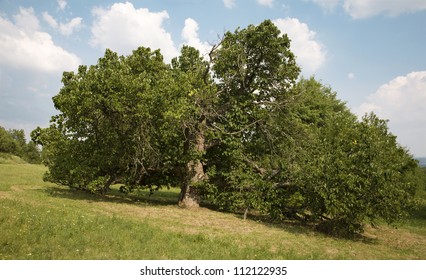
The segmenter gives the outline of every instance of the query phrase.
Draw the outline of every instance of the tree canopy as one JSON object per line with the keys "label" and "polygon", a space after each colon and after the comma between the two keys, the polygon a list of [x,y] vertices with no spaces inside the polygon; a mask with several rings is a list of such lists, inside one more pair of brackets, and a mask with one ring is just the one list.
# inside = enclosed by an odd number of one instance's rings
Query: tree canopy
{"label": "tree canopy", "polygon": [[323,229],[333,233],[354,233],[362,231],[365,223],[383,219],[390,223],[399,220],[413,204],[415,186],[411,176],[417,165],[408,151],[398,145],[396,137],[389,133],[386,122],[371,114],[359,121],[333,91],[313,78],[299,78],[300,69],[290,48],[290,41],[269,19],[259,24],[225,33],[220,41],[204,57],[194,48],[184,45],[179,56],[166,65],[159,50],[140,47],[129,56],[119,56],[110,50],[92,66],[80,66],[77,72],[64,72],[62,80],[63,87],[53,99],[55,107],[60,113],[52,117],[50,127],[32,131],[32,138],[43,147],[43,159],[49,170],[44,179],[78,189],[106,193],[112,184],[120,183],[124,192],[144,187],[152,190],[171,185],[181,187],[180,206],[195,207],[205,200],[229,211],[244,212],[254,211],[277,219],[289,218],[315,222]]}

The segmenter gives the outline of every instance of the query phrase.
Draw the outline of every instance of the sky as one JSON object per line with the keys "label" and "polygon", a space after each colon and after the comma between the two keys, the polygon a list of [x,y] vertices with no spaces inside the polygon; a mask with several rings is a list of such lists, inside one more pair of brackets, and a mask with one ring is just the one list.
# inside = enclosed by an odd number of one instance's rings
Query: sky
{"label": "sky", "polygon": [[61,86],[61,79],[63,71],[76,71],[79,65],[94,65],[108,48],[122,55],[129,55],[133,49],[143,46],[161,50],[166,62],[177,56],[182,45],[192,45],[205,54],[212,44],[216,43],[224,32],[246,27],[250,24],[256,25],[266,19],[272,20],[282,32],[287,34],[291,40],[291,49],[296,55],[304,77],[313,76],[337,92],[337,96],[358,116],[373,111],[381,118],[389,120],[390,131],[397,136],[398,142],[417,157],[426,157],[426,0],[177,0],[89,1],[55,0],[48,1],[24,0],[0,0],[0,126],[10,129],[25,129],[27,136],[36,126],[47,127],[51,116],[57,114],[51,98],[58,93]]}

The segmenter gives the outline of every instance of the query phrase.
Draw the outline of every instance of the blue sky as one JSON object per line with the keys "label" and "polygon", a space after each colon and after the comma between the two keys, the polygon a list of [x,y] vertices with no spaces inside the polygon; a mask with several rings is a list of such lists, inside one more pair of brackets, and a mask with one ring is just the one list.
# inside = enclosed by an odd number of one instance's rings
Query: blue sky
{"label": "blue sky", "polygon": [[204,52],[226,31],[253,24],[257,24],[266,19],[272,19],[283,33],[287,33],[292,41],[292,50],[296,55],[305,77],[313,75],[337,92],[338,96],[358,115],[374,110],[381,118],[389,119],[389,127],[402,145],[407,147],[416,156],[426,156],[426,0],[208,0],[191,0],[88,1],[54,0],[50,1],[12,0],[0,0],[0,127],[25,129],[27,134],[37,126],[47,126],[51,115],[56,114],[51,99],[60,89],[62,72],[76,70],[79,64],[94,64],[107,47],[125,56],[140,45],[161,49],[167,61],[178,54],[180,47],[188,43]]}

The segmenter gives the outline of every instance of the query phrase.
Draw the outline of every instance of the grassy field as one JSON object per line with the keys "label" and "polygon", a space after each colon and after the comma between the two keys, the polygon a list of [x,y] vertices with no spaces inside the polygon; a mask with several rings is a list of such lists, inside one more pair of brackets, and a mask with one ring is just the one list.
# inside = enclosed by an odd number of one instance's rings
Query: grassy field
{"label": "grassy field", "polygon": [[0,160],[0,259],[426,259],[426,193],[424,189],[418,193],[420,206],[407,223],[396,228],[383,225],[378,228],[368,228],[364,237],[357,240],[348,240],[335,238],[323,235],[310,228],[289,222],[278,224],[273,224],[252,220],[243,220],[241,216],[227,213],[223,213],[204,208],[193,210],[180,209],[176,205],[178,189],[164,190],[150,197],[147,192],[129,196],[122,195],[116,190],[104,197],[77,192],[42,181],[42,175],[45,170],[44,166],[24,164],[17,159]]}

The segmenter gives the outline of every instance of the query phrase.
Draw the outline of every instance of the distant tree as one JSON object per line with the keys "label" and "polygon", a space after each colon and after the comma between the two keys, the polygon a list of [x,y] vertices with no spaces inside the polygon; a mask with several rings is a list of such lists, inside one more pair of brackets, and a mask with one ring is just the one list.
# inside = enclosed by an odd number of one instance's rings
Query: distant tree
{"label": "distant tree", "polygon": [[15,152],[16,148],[16,144],[14,140],[11,136],[6,129],[0,126],[0,152],[7,153],[11,153]]}
{"label": "distant tree", "polygon": [[20,157],[29,163],[41,163],[40,151],[34,142],[27,143],[24,130],[11,129],[7,130],[0,126],[0,152],[11,154],[15,155]]}
{"label": "distant tree", "polygon": [[38,146],[32,141],[31,141],[27,143],[26,144],[23,148],[22,157],[26,162],[33,164],[39,164],[42,162],[41,159],[41,152]]}
{"label": "distant tree", "polygon": [[24,130],[13,129],[9,129],[11,130],[8,130],[8,133],[13,140],[14,142],[14,149],[13,153],[18,156],[23,157],[23,151],[27,143],[26,144],[25,134]]}

